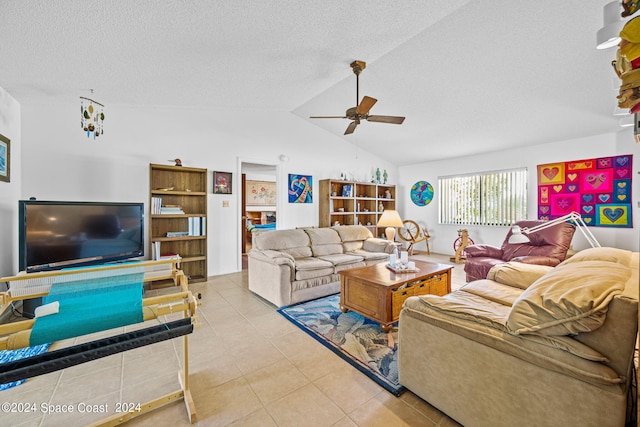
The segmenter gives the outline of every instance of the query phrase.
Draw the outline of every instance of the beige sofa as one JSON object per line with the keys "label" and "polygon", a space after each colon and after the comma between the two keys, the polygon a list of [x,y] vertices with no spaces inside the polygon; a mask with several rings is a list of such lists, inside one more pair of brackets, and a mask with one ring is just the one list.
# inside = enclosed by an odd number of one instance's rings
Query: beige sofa
{"label": "beige sofa", "polygon": [[430,296],[412,297],[406,300],[399,319],[399,381],[409,389],[465,426],[624,426],[637,332],[638,306],[638,253],[612,248],[595,248],[582,251],[555,267],[540,266],[511,262],[493,267],[487,279],[474,281],[443,297]]}
{"label": "beige sofa", "polygon": [[394,246],[392,242],[374,237],[365,226],[350,225],[327,228],[313,228],[269,231],[254,235],[252,248],[248,254],[248,284],[250,290],[279,307],[338,293],[340,289],[339,270],[363,266],[387,261]]}

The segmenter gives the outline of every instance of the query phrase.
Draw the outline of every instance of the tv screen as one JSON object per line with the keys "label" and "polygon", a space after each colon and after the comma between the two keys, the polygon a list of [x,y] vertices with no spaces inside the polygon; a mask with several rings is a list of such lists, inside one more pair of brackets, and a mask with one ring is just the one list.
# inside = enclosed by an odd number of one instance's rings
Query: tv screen
{"label": "tv screen", "polygon": [[143,203],[85,202],[67,202],[24,200],[19,202],[19,270],[30,272],[59,269],[75,266],[97,264],[143,256],[144,252],[144,207]]}

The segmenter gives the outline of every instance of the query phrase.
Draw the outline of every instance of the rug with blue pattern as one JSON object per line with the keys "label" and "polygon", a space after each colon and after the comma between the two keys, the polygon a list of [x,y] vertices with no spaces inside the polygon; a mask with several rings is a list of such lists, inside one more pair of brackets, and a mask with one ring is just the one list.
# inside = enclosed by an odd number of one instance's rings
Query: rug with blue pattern
{"label": "rug with blue pattern", "polygon": [[340,310],[340,294],[330,296],[281,308],[277,311],[282,315],[336,354],[393,394],[399,396],[405,389],[398,381],[398,334],[397,322],[389,333],[383,332],[379,323],[351,311],[344,313]]}

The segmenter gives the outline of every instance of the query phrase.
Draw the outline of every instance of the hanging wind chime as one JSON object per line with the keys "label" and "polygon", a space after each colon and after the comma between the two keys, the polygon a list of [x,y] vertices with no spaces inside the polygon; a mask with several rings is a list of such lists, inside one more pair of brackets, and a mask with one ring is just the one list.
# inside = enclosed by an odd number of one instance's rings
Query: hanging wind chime
{"label": "hanging wind chime", "polygon": [[83,97],[80,97],[81,103],[81,127],[87,134],[88,139],[93,133],[94,140],[102,134],[104,134],[103,124],[104,118],[104,105],[97,102],[91,99]]}

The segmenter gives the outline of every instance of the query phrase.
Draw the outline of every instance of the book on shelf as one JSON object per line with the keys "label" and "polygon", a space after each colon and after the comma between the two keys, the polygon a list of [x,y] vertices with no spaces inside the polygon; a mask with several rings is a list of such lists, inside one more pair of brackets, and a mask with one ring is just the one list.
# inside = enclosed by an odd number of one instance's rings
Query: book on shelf
{"label": "book on shelf", "polygon": [[160,248],[161,242],[159,241],[154,241],[152,244],[152,258],[153,260],[157,260],[160,259]]}
{"label": "book on shelf", "polygon": [[151,200],[151,214],[161,214],[162,198],[158,197],[152,197]]}
{"label": "book on shelf", "polygon": [[176,205],[172,205],[168,206],[161,206],[160,209],[160,214],[183,214],[185,213],[181,207]]}
{"label": "book on shelf", "polygon": [[181,258],[179,254],[171,253],[161,253],[161,242],[159,241],[154,241],[152,244],[152,260],[174,259],[179,259]]}
{"label": "book on shelf", "polygon": [[206,236],[206,217],[189,217],[189,236]]}
{"label": "book on shelf", "polygon": [[166,232],[166,237],[177,237],[190,236],[189,231],[170,231]]}

